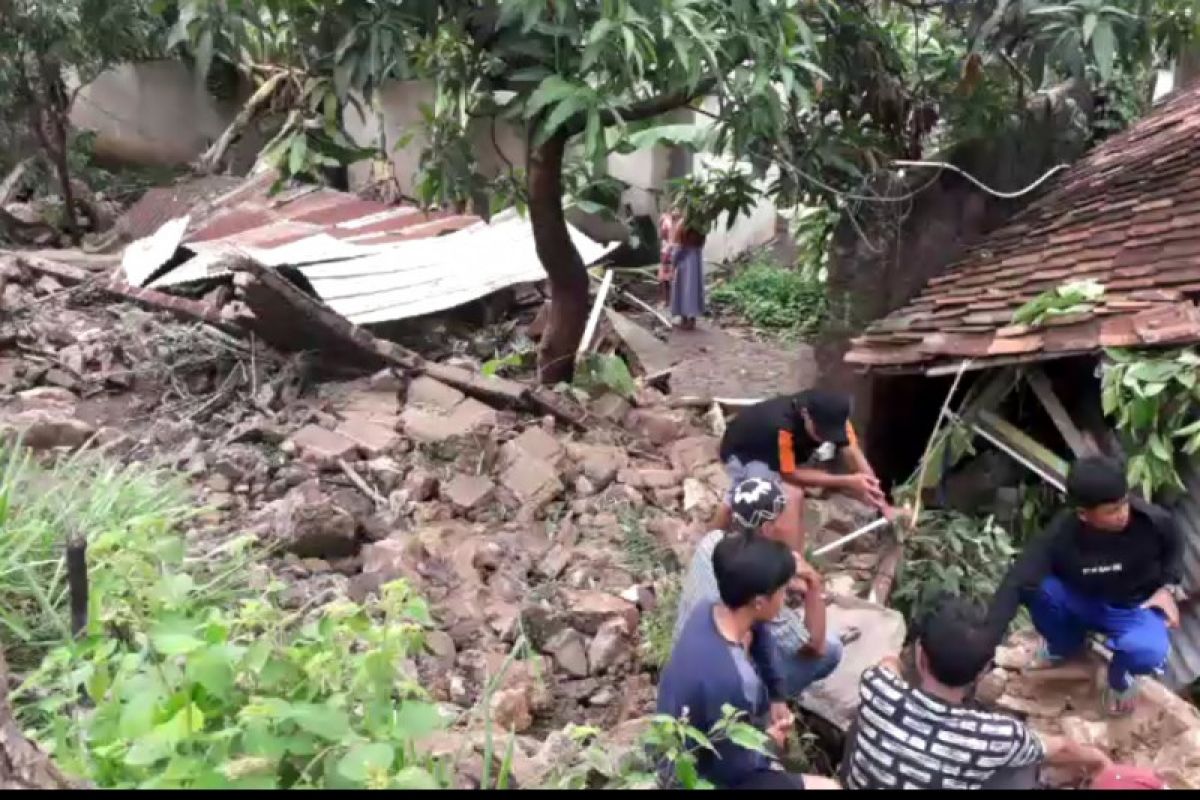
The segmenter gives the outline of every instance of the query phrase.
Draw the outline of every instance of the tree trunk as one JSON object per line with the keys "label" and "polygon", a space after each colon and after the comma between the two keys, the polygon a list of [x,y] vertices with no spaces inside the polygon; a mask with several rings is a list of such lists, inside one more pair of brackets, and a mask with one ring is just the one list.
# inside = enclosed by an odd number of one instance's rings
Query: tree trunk
{"label": "tree trunk", "polygon": [[557,134],[536,148],[530,143],[528,165],[529,210],[537,255],[549,278],[551,302],[547,325],[538,354],[538,372],[540,382],[551,385],[572,379],[576,350],[582,338],[588,314],[588,280],[585,266],[569,235],[562,202],[563,189],[562,170],[567,137]]}
{"label": "tree trunk", "polygon": [[87,788],[76,785],[59,770],[49,757],[24,735],[14,719],[8,700],[9,677],[6,661],[0,651],[0,790],[32,789],[60,790],[64,789]]}
{"label": "tree trunk", "polygon": [[268,108],[276,92],[290,75],[288,71],[280,71],[270,77],[253,93],[233,120],[212,145],[199,157],[194,168],[198,173],[209,174],[215,172],[223,160],[227,151],[242,135],[250,124],[257,116]]}

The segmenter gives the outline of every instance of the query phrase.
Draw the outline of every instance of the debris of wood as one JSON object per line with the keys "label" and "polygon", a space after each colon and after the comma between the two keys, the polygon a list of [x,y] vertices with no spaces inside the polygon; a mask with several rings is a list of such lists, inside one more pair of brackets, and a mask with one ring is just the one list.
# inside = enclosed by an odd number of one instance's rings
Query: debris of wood
{"label": "debris of wood", "polygon": [[1049,379],[1040,368],[1035,367],[1025,372],[1025,378],[1066,443],[1077,457],[1088,456],[1092,452],[1089,444],[1054,391]]}
{"label": "debris of wood", "polygon": [[590,349],[592,341],[601,317],[601,312],[605,307],[605,303],[613,282],[613,273],[612,269],[606,269],[588,318],[584,332],[577,350],[577,356],[581,356]]}
{"label": "debris of wood", "polygon": [[660,373],[671,369],[676,363],[669,347],[648,330],[634,322],[625,315],[610,308],[604,308],[606,315],[615,332],[632,356],[638,368],[645,374]]}

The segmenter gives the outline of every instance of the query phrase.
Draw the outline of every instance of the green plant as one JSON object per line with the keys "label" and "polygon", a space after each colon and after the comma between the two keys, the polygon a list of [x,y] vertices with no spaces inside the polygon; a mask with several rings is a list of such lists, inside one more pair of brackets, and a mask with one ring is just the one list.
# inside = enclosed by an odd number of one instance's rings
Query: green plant
{"label": "green plant", "polygon": [[1023,305],[1014,312],[1012,318],[1013,323],[1036,326],[1055,316],[1090,312],[1105,293],[1105,287],[1097,281],[1090,280],[1068,282],[1042,293]]}
{"label": "green plant", "polygon": [[1007,532],[990,518],[982,520],[951,511],[927,510],[920,515],[918,529],[906,538],[904,557],[892,596],[892,603],[904,613],[906,619],[919,619],[939,595],[945,593],[956,594],[984,604],[991,599],[1015,551]]}
{"label": "green plant", "polygon": [[[649,728],[640,738],[638,746],[629,751],[620,752],[598,740],[584,750],[580,762],[560,770],[554,781],[560,789],[653,789],[663,779],[674,787],[689,790],[714,788],[711,784],[700,777],[697,772],[698,754],[703,751],[715,752],[715,745],[728,741],[746,749],[767,753],[769,740],[766,734],[745,720],[743,713],[726,704],[721,719],[706,733],[689,724],[686,718],[679,719],[666,715],[657,715],[651,718]],[[573,734],[580,742],[595,738],[598,732],[591,728],[575,728]]]}
{"label": "green plant", "polygon": [[575,375],[573,383],[574,387],[590,395],[594,396],[608,392],[613,392],[627,399],[631,399],[635,396],[637,388],[632,376],[624,360],[616,354],[588,353],[577,361]]}
{"label": "green plant", "polygon": [[444,770],[419,753],[415,743],[445,723],[418,683],[400,665],[422,645],[422,628],[430,623],[426,607],[401,581],[384,587],[381,599],[361,606],[346,602],[332,602],[309,617],[280,610],[277,597],[245,598],[237,606],[213,605],[202,588],[168,559],[159,559],[160,581],[128,609],[136,616],[127,625],[94,622],[86,639],[54,650],[19,692],[41,698],[21,707],[22,717],[65,769],[106,788],[436,788],[445,782]]}
{"label": "green plant", "polygon": [[1161,490],[1170,488],[1181,490],[1185,488],[1178,470],[1177,453],[1193,459],[1200,450],[1200,419],[1196,415],[1200,405],[1200,354],[1193,348],[1149,352],[1113,349],[1106,351],[1108,360],[1103,369],[1101,396],[1104,414],[1114,421],[1131,454],[1127,464],[1128,478],[1148,499]]}
{"label": "green plant", "polygon": [[[130,548],[154,547],[162,535],[194,513],[179,483],[140,465],[117,466],[83,451],[46,469],[35,464],[29,451],[19,446],[0,447],[0,622],[7,658],[19,670],[35,666],[49,648],[70,639],[64,554],[68,535],[82,535],[87,541],[90,561],[106,565],[92,577],[92,602],[108,604],[110,597],[138,590],[149,578],[136,567],[139,555],[130,553]],[[109,575],[121,575],[120,586],[108,580]]]}
{"label": "green plant", "polygon": [[748,174],[735,167],[722,170],[717,170],[701,175],[692,175],[672,181],[669,187],[671,204],[681,212],[685,227],[700,234],[707,234],[723,216],[727,228],[731,228],[738,218],[750,212],[758,202],[761,194]]}
{"label": "green plant", "polygon": [[641,649],[641,658],[643,663],[654,669],[661,669],[669,659],[673,645],[675,624],[678,612],[682,587],[680,578],[676,573],[664,576],[655,582],[655,606],[640,617]]}
{"label": "green plant", "polygon": [[789,331],[806,338],[816,333],[824,321],[827,311],[827,302],[824,284],[804,272],[779,266],[760,257],[751,262],[713,290],[710,297],[715,306],[727,308],[741,316],[756,327]]}

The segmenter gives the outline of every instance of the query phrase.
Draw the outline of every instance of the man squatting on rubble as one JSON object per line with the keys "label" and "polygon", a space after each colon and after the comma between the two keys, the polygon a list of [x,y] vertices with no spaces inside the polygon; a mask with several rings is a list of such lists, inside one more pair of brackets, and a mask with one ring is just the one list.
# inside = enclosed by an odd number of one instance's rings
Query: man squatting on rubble
{"label": "man squatting on rubble", "polygon": [[1011,716],[965,708],[970,687],[990,669],[996,642],[985,624],[985,611],[960,597],[943,596],[917,628],[915,686],[905,680],[899,658],[892,656],[864,672],[859,685],[860,703],[841,768],[842,783],[849,789],[1036,789],[1038,766],[1044,762],[1062,767],[1081,767],[1094,775],[1112,766],[1104,753],[1093,747],[1081,745],[1063,737],[1041,736]]}
{"label": "man squatting on rubble", "polygon": [[1106,712],[1121,716],[1133,711],[1137,695],[1136,676],[1162,672],[1169,653],[1168,628],[1178,627],[1183,544],[1173,520],[1164,509],[1130,496],[1124,472],[1118,463],[1100,456],[1078,459],[1069,470],[1066,485],[1068,500],[1074,508],[1064,509],[1040,535],[1030,543],[1006,575],[991,605],[988,624],[998,644],[1022,601],[1029,609],[1034,626],[1044,641],[1033,666],[1047,668],[1084,653],[1089,633],[1100,633],[1113,655],[1107,677]]}
{"label": "man squatting on rubble", "polygon": [[[723,534],[711,552],[718,599],[699,602],[688,615],[660,678],[657,706],[658,713],[686,719],[691,726],[706,733],[722,720],[726,705],[745,715],[744,720],[762,729],[778,748],[782,749],[795,722],[789,709],[770,626],[784,606],[786,588],[796,575],[797,566],[791,550],[784,543],[756,534]],[[714,752],[702,747],[697,754],[697,774],[720,789],[799,789],[838,788],[835,781],[817,776],[792,774],[784,770],[776,758],[742,746],[728,738],[718,737],[714,742]],[[665,778],[670,773],[670,764],[661,765]]]}
{"label": "man squatting on rubble", "polygon": [[[808,390],[767,400],[741,410],[729,425],[720,445],[720,454],[733,488],[750,476],[771,479],[783,485],[787,502],[780,526],[791,548],[803,553],[805,538],[803,515],[804,488],[820,488],[852,495],[875,507],[891,519],[893,513],[876,476],[860,447],[850,421],[851,405],[849,396],[821,390]],[[714,522],[713,528],[728,529],[731,521],[732,487]],[[839,453],[847,474],[838,474],[826,468],[806,466],[813,459],[830,466]]]}

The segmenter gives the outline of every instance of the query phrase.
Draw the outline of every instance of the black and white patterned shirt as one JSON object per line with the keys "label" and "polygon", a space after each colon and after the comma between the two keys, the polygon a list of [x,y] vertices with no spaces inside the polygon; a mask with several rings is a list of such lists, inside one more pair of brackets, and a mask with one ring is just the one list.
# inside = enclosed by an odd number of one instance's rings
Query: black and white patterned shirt
{"label": "black and white patterned shirt", "polygon": [[863,674],[860,685],[860,706],[852,756],[846,778],[847,789],[979,789],[998,769],[1025,767],[1045,759],[1045,749],[1038,736],[1020,721],[1004,715],[971,710],[947,704],[906,683],[901,677],[882,667],[873,667]]}

